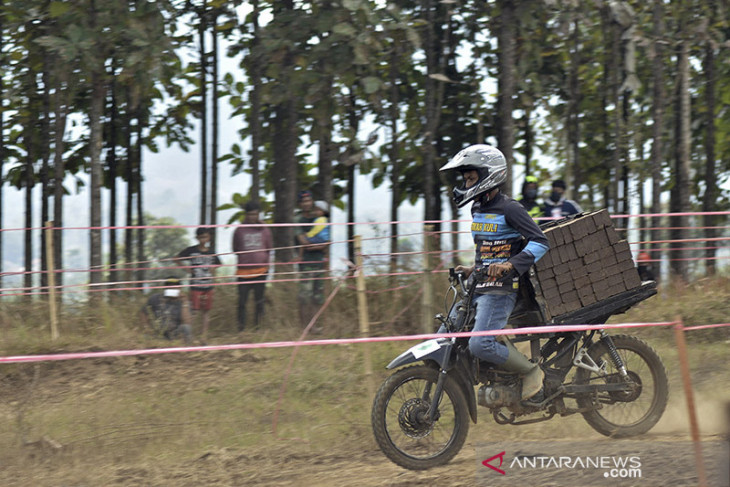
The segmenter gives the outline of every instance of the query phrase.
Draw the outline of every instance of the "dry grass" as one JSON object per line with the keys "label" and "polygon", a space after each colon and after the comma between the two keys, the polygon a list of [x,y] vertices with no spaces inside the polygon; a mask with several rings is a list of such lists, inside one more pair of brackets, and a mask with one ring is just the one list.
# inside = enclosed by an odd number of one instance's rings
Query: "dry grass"
{"label": "dry grass", "polygon": [[[4,485],[169,485],[200,485],[204,483],[231,485],[259,481],[262,470],[281,468],[277,458],[328,458],[342,469],[347,460],[368,451],[380,461],[370,430],[369,417],[373,390],[388,373],[383,366],[411,343],[399,342],[355,346],[301,347],[289,369],[293,349],[279,349],[142,356],[2,366],[0,378],[0,479]],[[104,301],[92,310],[68,306],[63,309],[60,340],[51,342],[46,308],[41,304],[5,303],[0,311],[1,355],[83,350],[105,350],[166,346],[170,343],[145,334],[135,317],[143,298],[134,297],[109,303]],[[297,316],[293,289],[270,290],[267,323],[261,330],[235,334],[235,287],[221,287],[216,293],[217,308],[213,311],[210,343],[260,342],[298,338],[303,328]],[[726,279],[679,288],[671,288],[614,321],[671,320],[681,311],[688,325],[724,320],[730,290]],[[691,336],[690,358],[701,407],[714,408],[730,399],[726,341]],[[422,331],[418,285],[401,290],[369,295],[373,334],[409,333]],[[470,434],[473,441],[549,437],[598,437],[578,416],[522,427],[498,427],[481,408],[479,421]],[[656,431],[674,433],[686,420],[671,330],[640,330],[665,359],[673,390],[670,409]],[[324,337],[359,336],[355,291],[344,286],[322,318]],[[364,353],[370,353],[375,372],[368,378],[363,371]],[[705,427],[705,433],[724,432],[720,419]],[[205,477],[197,480],[194,465],[201,466],[205,462]],[[396,321],[391,318],[407,305],[413,306]],[[295,471],[288,479],[289,485],[299,485]]]}

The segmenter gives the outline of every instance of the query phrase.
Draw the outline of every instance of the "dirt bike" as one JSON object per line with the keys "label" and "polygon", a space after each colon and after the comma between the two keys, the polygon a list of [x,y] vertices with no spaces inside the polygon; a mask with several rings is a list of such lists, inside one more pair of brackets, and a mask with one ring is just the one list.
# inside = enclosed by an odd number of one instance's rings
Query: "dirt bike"
{"label": "dirt bike", "polygon": [[[602,329],[541,334],[518,335],[512,342],[529,341],[531,358],[545,373],[542,401],[538,403],[521,401],[521,381],[518,375],[474,358],[469,351],[467,336],[432,339],[410,348],[388,364],[387,369],[393,369],[415,363],[421,364],[399,369],[384,381],[374,399],[371,421],[377,443],[386,456],[395,463],[407,469],[422,470],[446,464],[461,450],[467,436],[470,420],[477,422],[477,404],[489,410],[498,425],[523,425],[580,413],[591,427],[603,435],[618,438],[640,435],[651,429],[662,416],[668,401],[668,382],[665,368],[658,354],[642,340],[628,335],[611,336]],[[611,315],[626,311],[634,304],[656,294],[656,283],[648,281],[640,287],[553,320],[549,324],[604,324]],[[467,284],[464,275],[450,268],[447,296],[447,314],[436,316],[447,332],[471,331],[475,309],[471,303],[478,278]],[[540,316],[528,276],[522,295],[509,321],[512,326],[534,326]]]}

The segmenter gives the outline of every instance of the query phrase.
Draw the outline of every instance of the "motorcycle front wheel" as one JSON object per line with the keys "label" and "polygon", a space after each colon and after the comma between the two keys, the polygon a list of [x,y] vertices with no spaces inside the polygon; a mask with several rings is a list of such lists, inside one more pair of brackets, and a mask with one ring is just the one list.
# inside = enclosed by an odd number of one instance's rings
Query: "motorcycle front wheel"
{"label": "motorcycle front wheel", "polygon": [[[598,432],[606,436],[617,438],[636,436],[647,432],[659,421],[666,407],[668,399],[668,381],[665,368],[658,354],[647,344],[638,338],[626,335],[617,335],[612,338],[618,353],[627,370],[629,380],[633,385],[633,390],[585,394],[578,397],[577,402],[580,407],[590,409],[582,414],[587,423]],[[579,384],[605,384],[618,383],[624,380],[615,366],[608,349],[604,343],[598,342],[587,351],[598,366],[604,369],[600,374],[581,368],[576,372],[575,382]]]}
{"label": "motorcycle front wheel", "polygon": [[446,464],[459,452],[465,441],[469,426],[469,415],[467,403],[462,392],[456,383],[447,377],[434,419],[430,421],[429,411],[439,374],[438,370],[424,365],[418,365],[399,370],[389,377],[380,387],[374,400],[371,418],[375,438],[383,453],[396,464],[411,470],[423,470]]}

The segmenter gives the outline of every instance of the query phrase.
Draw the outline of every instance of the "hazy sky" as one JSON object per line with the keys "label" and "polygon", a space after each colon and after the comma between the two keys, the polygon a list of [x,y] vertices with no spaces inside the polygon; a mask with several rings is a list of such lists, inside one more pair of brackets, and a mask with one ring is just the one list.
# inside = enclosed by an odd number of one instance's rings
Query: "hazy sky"
{"label": "hazy sky", "polygon": [[[175,146],[171,148],[162,148],[158,154],[145,152],[143,164],[144,177],[143,196],[145,211],[157,217],[169,216],[182,225],[196,225],[199,217],[200,175],[199,148],[194,146],[186,153]],[[386,185],[374,190],[368,176],[359,176],[356,187],[356,222],[384,222],[389,220],[390,208],[390,190]],[[64,227],[89,227],[89,194],[87,185],[81,193],[67,196],[64,200]],[[19,229],[24,227],[24,193],[5,185],[3,193],[4,229]],[[219,204],[230,202],[234,193],[246,193],[250,185],[250,177],[246,174],[231,176],[230,164],[221,163],[219,171]],[[17,270],[22,266],[23,244],[23,231],[5,231],[3,235],[4,267],[6,271]],[[65,250],[86,254],[88,247],[88,233],[80,230],[69,230],[64,233]],[[222,117],[220,151],[224,155],[237,137],[238,124]],[[417,221],[423,219],[423,206],[420,202],[414,206],[406,203],[400,208],[400,221]],[[231,227],[219,229],[218,252],[230,252]],[[124,225],[124,216],[126,183],[119,181],[118,186],[119,193],[117,224]],[[39,187],[34,190],[34,227],[41,226]],[[374,228],[372,224],[357,227],[357,233],[371,236],[377,233],[382,234],[388,228]],[[102,192],[103,226],[109,225],[108,215],[109,194],[106,189]],[[347,238],[344,224],[333,227],[332,235],[333,241],[342,241]],[[331,222],[342,223],[346,222],[346,213],[333,208]],[[234,210],[219,211],[218,222],[225,225]],[[418,231],[420,225],[404,225],[401,233],[413,233]],[[75,191],[75,185],[69,177],[65,183],[71,191]],[[38,240],[34,240],[34,255],[38,254]],[[371,241],[366,244],[371,246],[377,242]],[[83,257],[80,262],[88,262]]]}

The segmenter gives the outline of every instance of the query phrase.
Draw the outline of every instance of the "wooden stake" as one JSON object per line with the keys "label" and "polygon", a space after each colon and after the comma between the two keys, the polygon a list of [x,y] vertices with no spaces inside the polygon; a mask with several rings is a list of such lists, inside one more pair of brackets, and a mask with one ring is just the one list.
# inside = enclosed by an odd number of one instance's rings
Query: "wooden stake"
{"label": "wooden stake", "polygon": [[702,453],[702,448],[695,404],[694,400],[684,331],[684,327],[681,318],[677,318],[677,323],[674,328],[680,367],[688,410],[692,441],[693,441],[696,467],[700,487],[708,486],[707,482]]}
{"label": "wooden stake", "polygon": [[49,295],[49,307],[51,331],[51,337],[53,341],[59,338],[58,323],[56,303],[55,272],[55,265],[53,247],[53,228],[54,222],[49,220],[46,224],[46,257]]}
{"label": "wooden stake", "polygon": [[424,251],[424,272],[423,283],[422,306],[422,314],[423,332],[427,334],[434,332],[433,325],[434,316],[433,309],[433,291],[431,279],[432,261],[431,257],[432,245],[432,233],[434,230],[434,225],[424,225],[423,243]]}
{"label": "wooden stake", "polygon": [[[361,337],[368,337],[370,334],[368,305],[367,301],[365,280],[363,268],[362,249],[361,235],[354,235],[354,247],[357,272],[356,279],[357,293],[357,297]],[[364,362],[367,387],[368,387],[369,397],[373,397],[374,393],[371,355],[369,345],[365,344],[364,355]]]}

